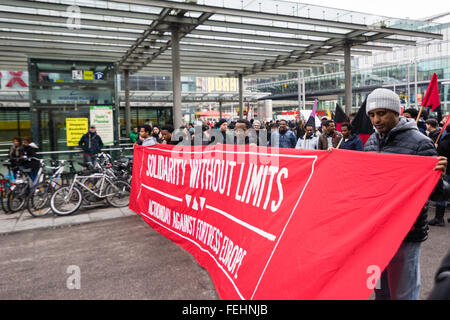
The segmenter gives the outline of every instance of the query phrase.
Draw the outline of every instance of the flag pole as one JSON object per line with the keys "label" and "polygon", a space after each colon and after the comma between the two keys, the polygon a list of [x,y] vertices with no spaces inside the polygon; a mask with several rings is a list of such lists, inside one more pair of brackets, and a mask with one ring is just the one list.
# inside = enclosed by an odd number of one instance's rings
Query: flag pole
{"label": "flag pole", "polygon": [[423,106],[421,106],[421,107],[418,114],[416,121],[416,125],[417,124],[420,118],[421,114],[423,110]]}
{"label": "flag pole", "polygon": [[447,118],[445,123],[444,124],[444,125],[441,130],[435,142],[435,145],[437,145],[440,138],[443,132],[446,128],[449,122],[450,118],[450,114],[446,116],[448,117]]}
{"label": "flag pole", "polygon": [[339,149],[342,142],[344,138],[344,136],[342,136],[336,148],[337,149]]}
{"label": "flag pole", "polygon": [[435,142],[435,145],[437,145],[439,140],[441,136],[443,131],[444,131],[444,128],[442,128]]}

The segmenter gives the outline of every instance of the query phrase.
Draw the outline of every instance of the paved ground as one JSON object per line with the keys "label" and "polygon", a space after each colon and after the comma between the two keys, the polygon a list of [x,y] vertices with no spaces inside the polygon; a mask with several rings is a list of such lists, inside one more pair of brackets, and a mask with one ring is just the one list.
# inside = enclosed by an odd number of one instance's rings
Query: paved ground
{"label": "paved ground", "polygon": [[37,218],[32,216],[27,210],[25,210],[12,214],[5,214],[0,210],[0,234],[10,233],[41,228],[52,228],[70,225],[93,222],[101,220],[117,218],[133,215],[135,214],[126,207],[124,208],[114,208],[99,204],[99,207],[87,209],[82,207],[75,214],[67,216],[56,216],[52,214]]}
{"label": "paved ground", "polygon": [[[68,227],[63,227],[52,229],[37,229],[0,236],[0,299],[190,299],[219,299],[207,272],[201,268],[187,252],[153,230],[139,217],[135,215],[126,217]],[[67,279],[74,274],[71,266],[79,266],[81,289],[67,289]]]}
{"label": "paved ground", "polygon": [[[127,209],[98,208],[93,210],[82,211],[71,217],[28,218],[28,213],[17,214],[13,217],[0,214],[0,259],[0,299],[188,299],[219,299],[207,272],[196,263],[192,256],[172,242],[151,229],[141,218]],[[423,243],[421,256],[422,284],[421,299],[426,299],[433,285],[433,277],[443,257],[449,248],[450,224],[443,227],[431,227],[429,239]],[[81,274],[81,290],[71,290],[67,288],[67,279],[72,275],[66,272],[70,266],[78,266]],[[15,226],[4,227],[9,223]],[[450,217],[449,211],[445,217]]]}

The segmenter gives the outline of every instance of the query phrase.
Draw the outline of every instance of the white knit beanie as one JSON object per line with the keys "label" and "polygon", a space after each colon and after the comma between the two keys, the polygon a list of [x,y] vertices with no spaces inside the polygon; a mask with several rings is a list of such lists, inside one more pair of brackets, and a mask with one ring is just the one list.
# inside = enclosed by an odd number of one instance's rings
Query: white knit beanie
{"label": "white knit beanie", "polygon": [[373,91],[368,95],[366,105],[366,115],[370,111],[377,109],[386,109],[391,110],[399,114],[401,109],[400,100],[397,94],[390,90],[382,88],[378,88]]}

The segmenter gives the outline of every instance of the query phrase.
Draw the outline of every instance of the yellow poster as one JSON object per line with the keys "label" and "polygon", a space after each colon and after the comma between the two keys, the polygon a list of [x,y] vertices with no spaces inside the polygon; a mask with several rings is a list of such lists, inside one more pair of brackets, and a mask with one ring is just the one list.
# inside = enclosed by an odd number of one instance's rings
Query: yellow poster
{"label": "yellow poster", "polygon": [[94,76],[93,71],[83,71],[83,76],[84,80],[94,80]]}
{"label": "yellow poster", "polygon": [[237,86],[237,79],[235,78],[230,78],[230,86],[229,88],[231,92],[238,91]]}
{"label": "yellow poster", "polygon": [[66,134],[67,146],[78,146],[78,143],[84,133],[85,134],[88,130],[88,118],[66,118]]}

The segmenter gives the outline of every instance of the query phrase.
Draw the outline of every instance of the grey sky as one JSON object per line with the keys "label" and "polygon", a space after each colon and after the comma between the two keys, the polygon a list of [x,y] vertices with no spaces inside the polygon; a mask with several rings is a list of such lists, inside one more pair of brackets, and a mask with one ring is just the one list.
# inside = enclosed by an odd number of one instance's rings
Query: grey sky
{"label": "grey sky", "polygon": [[306,3],[330,7],[380,15],[390,17],[402,18],[419,19],[450,11],[450,1],[446,0],[429,0],[425,1],[411,0],[361,0],[357,1],[353,0],[308,0],[304,1],[292,0],[288,1],[295,2]]}

